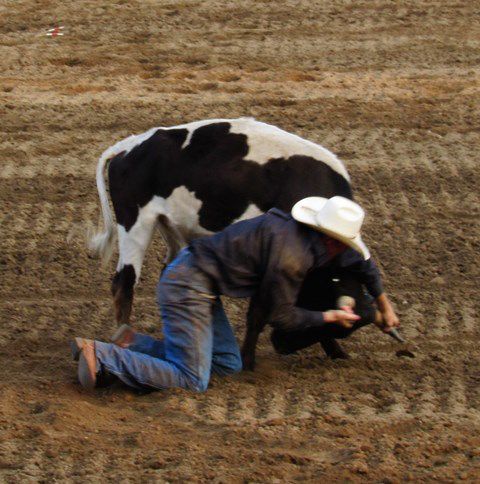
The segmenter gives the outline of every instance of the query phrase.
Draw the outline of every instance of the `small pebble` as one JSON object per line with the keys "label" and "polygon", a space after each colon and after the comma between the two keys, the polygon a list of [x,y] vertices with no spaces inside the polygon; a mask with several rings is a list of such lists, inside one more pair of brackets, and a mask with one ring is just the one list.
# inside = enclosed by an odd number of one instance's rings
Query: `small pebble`
{"label": "small pebble", "polygon": [[441,286],[446,284],[446,282],[444,278],[440,276],[438,276],[434,278],[430,281],[433,284]]}

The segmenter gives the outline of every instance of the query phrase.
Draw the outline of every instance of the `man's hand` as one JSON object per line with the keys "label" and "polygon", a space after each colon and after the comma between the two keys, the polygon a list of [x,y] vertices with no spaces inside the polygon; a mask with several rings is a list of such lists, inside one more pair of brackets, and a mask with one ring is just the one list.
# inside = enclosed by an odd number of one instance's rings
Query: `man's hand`
{"label": "man's hand", "polygon": [[387,332],[393,328],[399,327],[400,323],[399,319],[395,313],[392,309],[382,313],[384,325],[383,331]]}
{"label": "man's hand", "polygon": [[399,327],[400,322],[393,308],[393,307],[385,293],[383,293],[376,300],[378,308],[382,315],[383,321],[383,331],[388,332],[393,328]]}
{"label": "man's hand", "polygon": [[351,308],[346,306],[339,310],[330,310],[323,313],[324,317],[324,321],[327,323],[334,323],[338,324],[347,329],[352,328],[354,322],[360,319],[360,316],[354,314]]}

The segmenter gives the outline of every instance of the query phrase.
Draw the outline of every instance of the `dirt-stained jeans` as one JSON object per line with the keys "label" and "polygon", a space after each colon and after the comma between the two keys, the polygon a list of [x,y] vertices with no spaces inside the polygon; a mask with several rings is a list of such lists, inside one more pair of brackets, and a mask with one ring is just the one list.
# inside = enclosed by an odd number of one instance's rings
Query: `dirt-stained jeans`
{"label": "dirt-stained jeans", "polygon": [[112,344],[96,342],[96,354],[98,362],[130,386],[161,389],[179,387],[201,392],[207,389],[212,370],[221,375],[233,374],[240,371],[242,367],[240,352],[232,329],[226,316],[220,299],[213,289],[212,283],[206,275],[194,267],[192,263],[193,256],[187,247],[181,251],[177,257],[162,273],[157,289],[157,299],[162,316],[164,339],[160,341],[146,335],[138,334],[127,350]]}

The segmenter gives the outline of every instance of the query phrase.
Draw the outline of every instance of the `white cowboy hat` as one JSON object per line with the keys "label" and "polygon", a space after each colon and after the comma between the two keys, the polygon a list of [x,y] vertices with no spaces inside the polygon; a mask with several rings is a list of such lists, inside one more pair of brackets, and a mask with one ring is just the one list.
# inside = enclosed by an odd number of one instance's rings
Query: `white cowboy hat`
{"label": "white cowboy hat", "polygon": [[344,197],[339,196],[335,196],[329,199],[321,197],[309,197],[301,200],[294,205],[291,212],[294,219],[328,235],[344,243],[360,253],[367,260],[371,257],[368,249],[362,240],[360,234],[360,230],[364,219],[365,213],[363,209],[356,203]]}

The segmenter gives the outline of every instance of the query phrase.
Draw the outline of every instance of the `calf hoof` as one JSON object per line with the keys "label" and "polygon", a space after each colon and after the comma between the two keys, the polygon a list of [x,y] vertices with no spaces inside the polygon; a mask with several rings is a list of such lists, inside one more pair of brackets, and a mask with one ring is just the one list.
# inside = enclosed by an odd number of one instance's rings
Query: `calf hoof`
{"label": "calf hoof", "polygon": [[256,363],[254,358],[251,357],[246,355],[242,355],[242,369],[245,371],[254,371]]}
{"label": "calf hoof", "polygon": [[343,350],[339,350],[341,351],[336,351],[332,353],[327,355],[329,358],[334,359],[350,359],[350,355]]}
{"label": "calf hoof", "polygon": [[321,345],[325,352],[327,356],[332,359],[349,359],[350,357],[347,352],[345,352],[339,343],[334,339],[323,339],[320,341]]}

